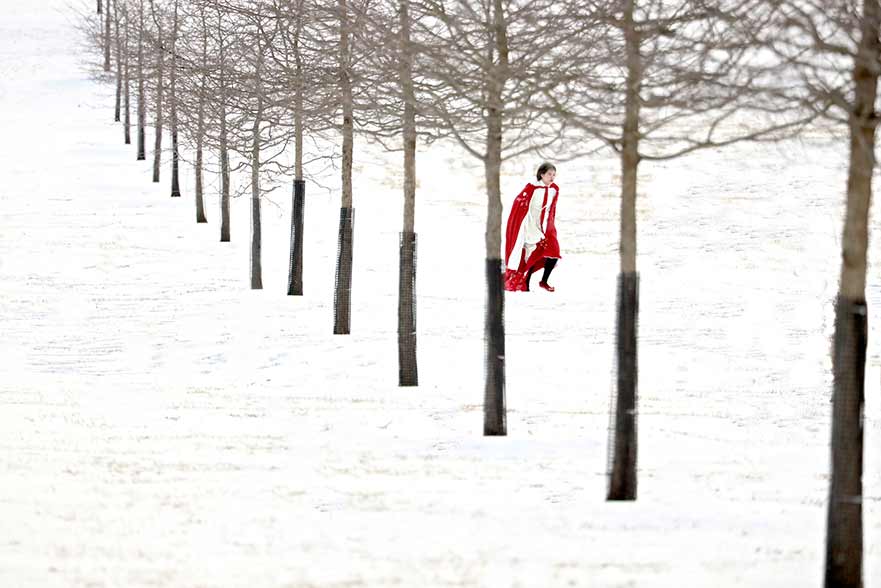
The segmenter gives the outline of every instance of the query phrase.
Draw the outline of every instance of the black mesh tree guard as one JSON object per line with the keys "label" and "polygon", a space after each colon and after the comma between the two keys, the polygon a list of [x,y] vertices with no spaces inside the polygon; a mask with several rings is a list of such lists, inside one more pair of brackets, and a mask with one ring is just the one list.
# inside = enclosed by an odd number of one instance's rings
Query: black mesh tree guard
{"label": "black mesh tree guard", "polygon": [[617,367],[617,391],[610,433],[610,470],[607,500],[635,500],[637,492],[637,477],[636,473],[637,459],[637,356],[638,297],[639,285],[638,272],[624,272],[619,275],[617,295],[617,339],[616,343]]}
{"label": "black mesh tree guard", "polygon": [[180,197],[181,195],[179,177],[179,147],[178,132],[176,128],[172,132],[172,167],[171,190],[171,197]]}
{"label": "black mesh tree guard", "polygon": [[293,200],[291,224],[290,259],[287,295],[303,295],[303,246],[305,182],[304,180],[294,180],[293,191]]}
{"label": "black mesh tree guard", "polygon": [[839,297],[836,302],[833,365],[831,464],[830,488],[828,505],[825,574],[825,587],[862,587],[863,532],[862,513],[863,431],[864,384],[867,338],[867,309],[865,301],[852,301]]}
{"label": "black mesh tree guard", "polygon": [[416,322],[416,248],[417,244],[415,232],[401,232],[400,237],[399,277],[398,326],[399,374],[399,386],[418,386],[417,345]]}
{"label": "black mesh tree guard", "polygon": [[507,434],[505,391],[505,343],[504,320],[504,275],[501,271],[502,259],[486,259],[486,272],[487,298],[485,320],[485,369],[484,436],[503,436]]}
{"label": "black mesh tree guard", "polygon": [[334,312],[334,334],[350,334],[351,295],[352,277],[353,239],[354,209],[342,207],[340,213],[338,252],[335,285]]}

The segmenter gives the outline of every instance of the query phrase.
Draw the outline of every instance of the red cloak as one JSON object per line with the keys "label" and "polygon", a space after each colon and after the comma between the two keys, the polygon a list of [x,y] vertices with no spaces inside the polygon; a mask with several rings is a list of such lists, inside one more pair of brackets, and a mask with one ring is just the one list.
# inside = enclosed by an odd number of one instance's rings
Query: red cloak
{"label": "red cloak", "polygon": [[513,202],[507,223],[505,241],[505,289],[509,291],[526,291],[526,275],[531,271],[543,268],[545,258],[561,258],[555,223],[555,213],[560,188],[554,183],[550,184],[547,190],[539,190],[540,197],[545,199],[551,198],[551,189],[556,193],[548,209],[546,199],[542,204],[540,226],[544,224],[544,216],[547,211],[547,222],[545,226],[544,236],[538,243],[527,260],[524,246],[519,251],[520,259],[518,270],[508,269],[510,257],[516,245],[533,196],[539,187],[529,182]]}

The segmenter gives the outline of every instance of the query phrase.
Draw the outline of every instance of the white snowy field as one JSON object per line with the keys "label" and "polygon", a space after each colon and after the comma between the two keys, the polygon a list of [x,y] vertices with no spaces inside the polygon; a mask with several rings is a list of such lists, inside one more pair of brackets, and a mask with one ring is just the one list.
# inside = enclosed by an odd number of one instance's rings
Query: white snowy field
{"label": "white snowy field", "polygon": [[[617,162],[607,157],[560,165],[558,223],[564,258],[551,278],[558,291],[506,296],[508,437],[482,438],[484,264],[482,251],[485,210],[481,166],[454,148],[437,146],[418,155],[418,326],[420,387],[397,388],[396,297],[401,174],[396,159],[356,141],[355,264],[351,336],[331,335],[339,193],[307,187],[304,297],[286,297],[290,189],[264,203],[264,291],[248,289],[248,200],[233,202],[232,243],[219,244],[218,199],[213,177],[206,224],[196,225],[191,170],[184,168],[184,198],[170,199],[167,163],[158,185],[112,121],[113,87],[90,81],[80,66],[76,38],[63,1],[0,4],[0,311],[0,586],[280,586],[819,586],[822,582],[829,461],[832,307],[836,289],[845,169],[844,149],[826,139],[708,153],[643,169],[638,218],[641,283],[639,501],[605,503],[609,400],[613,387],[614,308],[618,231]],[[881,586],[881,353],[876,309],[881,308],[881,280],[875,263],[869,277],[870,317],[864,494],[866,586]],[[503,187],[509,203],[538,162],[530,159],[505,166]],[[877,221],[870,260],[878,261]]]}

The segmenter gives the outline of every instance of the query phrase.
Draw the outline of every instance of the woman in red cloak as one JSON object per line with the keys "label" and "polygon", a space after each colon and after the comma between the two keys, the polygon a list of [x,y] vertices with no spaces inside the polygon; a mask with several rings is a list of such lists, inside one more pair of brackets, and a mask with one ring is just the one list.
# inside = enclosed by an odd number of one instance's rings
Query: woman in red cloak
{"label": "woman in red cloak", "polygon": [[513,202],[507,223],[505,245],[505,291],[529,291],[529,285],[532,274],[542,267],[545,271],[538,286],[552,293],[556,289],[548,284],[549,277],[561,255],[555,225],[555,214],[559,187],[554,183],[556,169],[553,164],[545,162],[540,165],[536,174],[537,182],[527,184]]}

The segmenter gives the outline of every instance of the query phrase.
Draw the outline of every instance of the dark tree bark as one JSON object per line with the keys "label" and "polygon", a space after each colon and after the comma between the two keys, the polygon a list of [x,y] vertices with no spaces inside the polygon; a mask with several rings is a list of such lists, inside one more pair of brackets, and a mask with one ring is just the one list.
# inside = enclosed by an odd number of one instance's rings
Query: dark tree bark
{"label": "dark tree bark", "polygon": [[636,211],[637,169],[639,162],[639,120],[641,72],[640,39],[633,20],[634,0],[625,0],[624,19],[627,73],[627,85],[625,91],[625,115],[622,139],[621,163],[622,167],[622,187],[620,224],[620,263],[617,332],[618,382],[615,413],[615,430],[608,500],[636,500],[637,428],[637,361],[638,277],[636,270]]}
{"label": "dark tree bark", "polygon": [[208,24],[204,5],[200,5],[201,33],[201,82],[198,94],[196,143],[195,186],[196,217],[197,223],[207,223],[205,212],[203,190],[205,125],[205,113],[206,101],[205,90],[207,86],[207,79],[208,61],[207,57],[208,43]]}
{"label": "dark tree bark", "polygon": [[398,338],[399,362],[399,386],[418,386],[418,378],[416,316],[416,249],[417,241],[415,229],[416,151],[417,134],[416,129],[416,99],[413,81],[413,59],[410,34],[409,0],[400,0],[401,62],[400,80],[404,104],[402,125],[403,131],[404,161],[404,200],[403,229],[401,235],[399,259]]}
{"label": "dark tree bark", "polygon": [[161,17],[156,14],[154,1],[150,0],[151,10],[157,29],[157,39],[158,43],[157,52],[157,73],[156,92],[155,115],[155,130],[153,169],[153,174],[152,181],[157,184],[160,180],[160,172],[163,126],[164,122],[163,115],[164,93],[164,63],[165,59],[164,52],[164,36],[161,21]]}
{"label": "dark tree bark", "polygon": [[97,14],[102,14],[103,10],[102,9],[102,0],[97,0]]}
{"label": "dark tree bark", "polygon": [[353,126],[354,112],[350,66],[350,52],[349,48],[350,36],[347,0],[338,0],[340,26],[339,75],[343,114],[342,135],[343,142],[342,153],[342,192],[339,234],[340,238],[337,265],[334,307],[335,311],[334,334],[350,334],[350,326],[353,240],[352,172],[353,154]]}
{"label": "dark tree bark", "polygon": [[219,149],[221,172],[221,211],[220,242],[230,242],[230,171],[229,164],[227,118],[225,58],[224,32],[222,25],[222,15],[218,11],[219,66],[219,87],[220,91],[219,102],[219,120],[220,124]]}
{"label": "dark tree bark", "polygon": [[145,141],[146,114],[145,91],[143,42],[144,28],[145,24],[144,19],[144,5],[143,0],[139,0],[138,9],[138,55],[137,59],[138,95],[138,105],[137,160],[146,160]]}
{"label": "dark tree bark", "polygon": [[500,184],[500,173],[502,157],[503,123],[502,114],[504,110],[502,95],[508,72],[508,50],[507,29],[501,0],[493,0],[493,21],[496,58],[496,64],[487,85],[487,122],[486,151],[484,159],[488,201],[485,240],[486,255],[487,301],[485,321],[486,351],[486,371],[484,409],[484,436],[507,436],[505,385],[505,363],[504,298],[503,263],[500,257],[501,245],[501,222],[502,210]]}
{"label": "dark tree bark", "polygon": [[867,262],[869,213],[872,194],[872,177],[875,166],[875,137],[878,118],[875,108],[878,82],[878,60],[881,53],[881,9],[877,0],[864,0],[860,22],[860,40],[853,66],[854,102],[849,122],[850,132],[850,156],[847,185],[847,199],[842,241],[842,259],[838,298],[836,303],[833,366],[831,472],[827,519],[825,587],[862,588],[863,541],[862,500],[864,385],[868,321],[865,294]]}
{"label": "dark tree bark", "polygon": [[302,270],[303,260],[304,201],[305,197],[305,181],[301,179],[295,179],[293,189],[290,260],[287,295],[303,295],[303,274]]}
{"label": "dark tree bark", "polygon": [[130,96],[129,54],[129,30],[128,7],[125,5],[123,16],[125,30],[123,44],[123,54],[125,57],[123,65],[123,74],[124,116],[124,144],[131,144],[131,119]]}
{"label": "dark tree bark", "polygon": [[172,167],[171,190],[171,197],[181,197],[179,177],[179,155],[178,124],[177,102],[178,98],[177,91],[177,52],[178,28],[178,0],[175,0],[173,6],[173,25],[171,43],[170,90],[170,108],[172,140]]}
{"label": "dark tree bark", "polygon": [[262,266],[261,262],[262,234],[260,199],[260,126],[262,121],[264,101],[262,79],[262,69],[263,55],[259,35],[257,41],[257,57],[254,75],[255,83],[254,89],[257,103],[252,130],[251,169],[251,220],[250,275],[251,289],[262,289]]}
{"label": "dark tree bark", "polygon": [[303,295],[303,270],[305,195],[305,182],[303,178],[303,135],[304,131],[303,118],[305,78],[304,80],[302,57],[300,50],[300,36],[302,28],[302,13],[298,13],[297,20],[293,34],[293,51],[295,63],[294,115],[295,172],[291,226],[291,242],[288,284],[288,295]]}
{"label": "dark tree bark", "polygon": [[[114,122],[121,122],[123,71],[122,36],[120,30],[119,0],[112,3],[113,18],[115,26],[115,34],[114,38],[116,53],[116,88],[115,99]],[[108,5],[108,13],[110,10],[110,5]]]}

